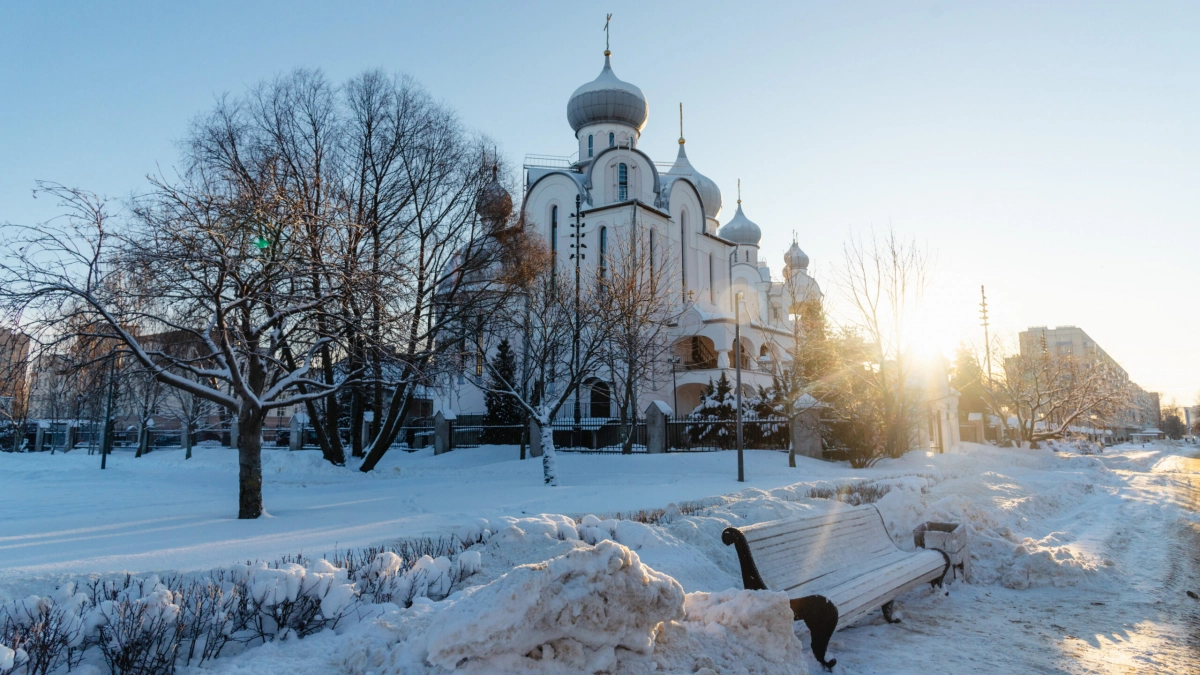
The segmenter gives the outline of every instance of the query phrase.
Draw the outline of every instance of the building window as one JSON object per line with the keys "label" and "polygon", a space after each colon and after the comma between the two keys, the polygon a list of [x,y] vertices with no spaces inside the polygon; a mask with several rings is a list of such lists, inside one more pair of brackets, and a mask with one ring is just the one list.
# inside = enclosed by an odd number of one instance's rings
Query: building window
{"label": "building window", "polygon": [[599,237],[599,273],[601,278],[606,277],[607,255],[607,227],[601,227]]}
{"label": "building window", "polygon": [[714,293],[714,277],[713,270],[714,270],[712,253],[709,253],[708,258],[708,273],[709,295],[710,304],[715,304]]}
{"label": "building window", "polygon": [[744,258],[747,263],[750,261],[749,255],[751,251],[747,250],[746,249]]}
{"label": "building window", "polygon": [[680,260],[681,278],[681,286],[684,294],[686,297],[687,289],[686,264],[686,245],[687,223],[687,210],[681,212],[680,218],[681,256]]}
{"label": "building window", "polygon": [[593,157],[594,151],[594,136],[589,133],[588,140],[588,151],[587,155],[589,158]]}
{"label": "building window", "polygon": [[557,239],[558,217],[558,206],[552,206],[551,213],[551,225],[550,240],[552,253],[557,253]]}
{"label": "building window", "polygon": [[656,234],[654,230],[650,230],[648,243],[649,247],[649,257],[650,269],[652,276],[655,272],[655,264]]}
{"label": "building window", "polygon": [[608,145],[610,148],[615,146],[615,134],[612,132],[609,133],[608,141]]}
{"label": "building window", "polygon": [[628,169],[626,164],[622,163],[618,165],[618,201],[624,201],[628,199]]}

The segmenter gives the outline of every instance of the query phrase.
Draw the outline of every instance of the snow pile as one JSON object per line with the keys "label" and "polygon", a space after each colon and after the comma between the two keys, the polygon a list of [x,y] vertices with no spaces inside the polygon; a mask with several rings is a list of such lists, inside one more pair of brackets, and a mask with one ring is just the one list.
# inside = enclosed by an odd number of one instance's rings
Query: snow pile
{"label": "snow pile", "polygon": [[13,668],[16,661],[16,652],[4,645],[0,643],[0,673],[7,673]]}
{"label": "snow pile", "polygon": [[786,594],[763,591],[731,590],[715,593],[696,592],[686,595],[684,606],[685,615],[682,621],[663,624],[656,643],[654,658],[661,672],[695,673],[709,675],[720,673],[740,673],[768,675],[803,675],[807,673],[805,650],[793,633],[793,614]]}
{"label": "snow pile", "polygon": [[419,602],[409,609],[387,613],[348,643],[340,664],[349,673],[384,675],[406,673],[527,674],[608,673],[805,673],[801,645],[792,632],[791,612],[786,595],[766,592],[733,591],[687,595],[676,581],[642,563],[637,553],[609,539],[592,546],[583,545],[549,561],[517,567],[484,587],[473,587],[440,603]]}

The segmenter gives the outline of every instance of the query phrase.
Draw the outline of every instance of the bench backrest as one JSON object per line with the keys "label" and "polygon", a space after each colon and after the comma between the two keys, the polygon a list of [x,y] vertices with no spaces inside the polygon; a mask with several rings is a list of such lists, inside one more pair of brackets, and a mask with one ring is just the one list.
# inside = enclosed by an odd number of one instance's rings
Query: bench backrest
{"label": "bench backrest", "polygon": [[852,507],[839,504],[825,514],[767,522],[741,528],[760,576],[768,589],[784,592],[837,571],[899,550],[888,534],[878,511],[874,505]]}

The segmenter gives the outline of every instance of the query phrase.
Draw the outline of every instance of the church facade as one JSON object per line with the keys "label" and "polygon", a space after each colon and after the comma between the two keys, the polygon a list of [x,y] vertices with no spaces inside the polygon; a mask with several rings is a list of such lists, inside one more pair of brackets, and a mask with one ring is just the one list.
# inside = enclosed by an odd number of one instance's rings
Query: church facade
{"label": "church facade", "polygon": [[[561,270],[574,265],[572,244],[577,228],[588,247],[580,265],[592,273],[605,257],[605,248],[637,227],[670,257],[683,312],[672,329],[668,374],[639,400],[639,412],[656,399],[687,415],[698,405],[705,386],[725,372],[732,382],[737,358],[741,358],[745,390],[770,385],[772,372],[785,365],[793,330],[791,315],[797,303],[821,298],[821,288],[808,274],[809,259],[795,241],[783,256],[783,279],[773,279],[768,261],[760,250],[761,228],[746,215],[739,197],[734,214],[722,225],[723,200],[721,188],[690,164],[681,130],[677,155],[672,162],[657,162],[638,147],[649,113],[648,101],[639,88],[618,78],[611,67],[611,53],[606,50],[600,76],[576,89],[567,101],[567,120],[575,136],[578,151],[571,157],[528,156],[525,162],[521,222],[545,239]],[[468,382],[437,396],[433,407],[461,413],[483,413],[485,397]],[[611,383],[601,373],[578,393],[587,417],[606,417],[615,413],[610,404]],[[735,343],[735,324],[740,317],[741,343]]]}

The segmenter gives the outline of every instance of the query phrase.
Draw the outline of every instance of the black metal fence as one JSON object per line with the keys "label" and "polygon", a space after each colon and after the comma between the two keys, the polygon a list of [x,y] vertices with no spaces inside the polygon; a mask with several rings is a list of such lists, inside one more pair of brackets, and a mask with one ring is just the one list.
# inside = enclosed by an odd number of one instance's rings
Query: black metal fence
{"label": "black metal fence", "polygon": [[632,452],[637,453],[646,453],[646,424],[644,419],[637,419],[630,423],[623,424],[619,418],[606,418],[584,417],[577,421],[570,417],[554,419],[552,425],[555,449],[567,452],[596,453],[621,453],[625,439],[632,432]]}
{"label": "black metal fence", "polygon": [[[688,416],[669,418],[667,422],[667,452],[704,452],[736,449],[736,420],[710,417]],[[785,418],[742,419],[743,448],[750,449],[787,450],[789,446],[789,421]]]}

